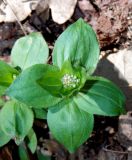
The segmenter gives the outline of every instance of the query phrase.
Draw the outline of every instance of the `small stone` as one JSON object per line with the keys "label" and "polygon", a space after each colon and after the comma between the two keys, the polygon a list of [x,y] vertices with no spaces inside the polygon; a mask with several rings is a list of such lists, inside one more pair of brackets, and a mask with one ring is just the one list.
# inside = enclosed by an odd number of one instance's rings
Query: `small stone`
{"label": "small stone", "polygon": [[128,20],[128,25],[132,25],[132,21],[130,20]]}
{"label": "small stone", "polygon": [[106,50],[106,54],[109,54],[113,51],[110,50]]}
{"label": "small stone", "polygon": [[126,114],[128,115],[121,115],[119,118],[118,134],[118,138],[119,142],[123,145],[122,146],[127,147],[127,149],[131,149],[132,147],[132,111],[131,111]]}
{"label": "small stone", "polygon": [[50,151],[44,150],[42,147],[41,150],[40,150],[43,155],[46,156],[51,156],[52,154]]}
{"label": "small stone", "polygon": [[119,50],[117,48],[113,48],[113,52],[117,52]]}
{"label": "small stone", "polygon": [[101,55],[104,56],[106,55],[106,52],[105,51],[101,51]]}
{"label": "small stone", "polygon": [[110,134],[114,134],[115,133],[114,128],[113,128],[109,126],[104,130],[106,131]]}
{"label": "small stone", "polygon": [[132,152],[132,146],[130,146],[129,148],[128,146],[128,151]]}

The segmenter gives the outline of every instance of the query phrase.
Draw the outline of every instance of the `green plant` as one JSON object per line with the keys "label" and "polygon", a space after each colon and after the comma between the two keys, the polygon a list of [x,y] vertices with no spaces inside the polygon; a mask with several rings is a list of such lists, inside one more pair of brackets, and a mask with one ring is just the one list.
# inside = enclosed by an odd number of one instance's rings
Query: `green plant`
{"label": "green plant", "polygon": [[87,140],[93,130],[94,120],[94,115],[115,116],[119,115],[125,112],[124,105],[125,99],[121,90],[114,84],[110,81],[104,78],[90,75],[94,72],[97,65],[99,57],[99,45],[95,34],[92,28],[81,19],[79,20],[66,29],[59,37],[55,44],[53,52],[53,65],[47,64],[48,58],[48,47],[45,42],[40,33],[32,33],[29,35],[19,39],[15,44],[12,50],[11,57],[11,66],[10,66],[0,60],[0,91],[1,95],[5,94],[10,97],[10,101],[4,105],[0,112],[0,126],[1,130],[0,134],[0,146],[6,144],[10,139],[14,139],[18,146],[24,139],[33,153],[36,149],[37,141],[36,136],[32,128],[34,118],[47,118],[49,128],[54,137],[67,148],[69,152],[73,152],[83,143]]}

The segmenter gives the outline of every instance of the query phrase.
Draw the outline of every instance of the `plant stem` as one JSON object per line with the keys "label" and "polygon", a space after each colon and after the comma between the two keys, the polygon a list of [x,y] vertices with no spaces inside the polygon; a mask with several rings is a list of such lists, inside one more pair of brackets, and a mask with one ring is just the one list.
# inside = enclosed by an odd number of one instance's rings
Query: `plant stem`
{"label": "plant stem", "polygon": [[70,153],[69,155],[69,159],[67,160],[76,160],[76,154],[74,153]]}
{"label": "plant stem", "polygon": [[30,160],[29,154],[28,153],[27,148],[25,144],[25,142],[23,142],[23,143],[19,145],[19,154],[20,160]]}

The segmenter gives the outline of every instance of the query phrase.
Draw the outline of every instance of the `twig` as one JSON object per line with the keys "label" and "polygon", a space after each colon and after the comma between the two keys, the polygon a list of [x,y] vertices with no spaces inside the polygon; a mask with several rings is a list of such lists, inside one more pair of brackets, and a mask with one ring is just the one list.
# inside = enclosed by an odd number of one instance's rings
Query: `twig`
{"label": "twig", "polygon": [[16,20],[20,26],[22,31],[23,31],[24,35],[28,35],[27,34],[24,28],[17,15],[13,9],[11,3],[9,1],[5,0],[3,0],[3,1],[5,5],[9,5],[9,6],[12,11],[14,15]]}

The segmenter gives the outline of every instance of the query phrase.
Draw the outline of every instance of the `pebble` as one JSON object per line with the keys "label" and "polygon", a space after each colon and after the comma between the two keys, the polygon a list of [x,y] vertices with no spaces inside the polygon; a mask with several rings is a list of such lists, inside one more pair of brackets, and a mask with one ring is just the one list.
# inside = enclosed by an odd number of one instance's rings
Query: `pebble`
{"label": "pebble", "polygon": [[43,149],[42,147],[40,150],[43,155],[48,156],[52,156],[52,153]]}
{"label": "pebble", "polygon": [[113,51],[110,50],[106,50],[106,54],[109,54]]}
{"label": "pebble", "polygon": [[115,53],[119,50],[117,48],[113,48],[113,52]]}
{"label": "pebble", "polygon": [[105,131],[106,131],[110,134],[114,134],[115,132],[114,128],[109,126],[106,128],[105,127]]}
{"label": "pebble", "polygon": [[101,51],[101,55],[104,56],[106,55],[106,52],[105,51]]}

